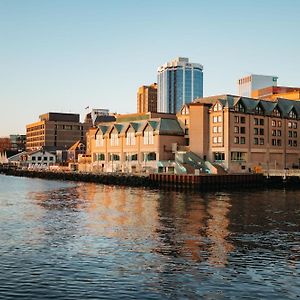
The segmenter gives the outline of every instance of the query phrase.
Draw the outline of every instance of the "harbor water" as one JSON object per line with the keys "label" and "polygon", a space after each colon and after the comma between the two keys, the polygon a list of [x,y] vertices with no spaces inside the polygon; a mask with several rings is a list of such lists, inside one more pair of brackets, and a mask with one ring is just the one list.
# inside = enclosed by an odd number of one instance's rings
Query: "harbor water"
{"label": "harbor water", "polygon": [[300,190],[287,190],[283,189],[204,192],[180,192],[163,190],[109,186],[97,184],[24,178],[0,175],[0,299],[281,299],[300,299]]}

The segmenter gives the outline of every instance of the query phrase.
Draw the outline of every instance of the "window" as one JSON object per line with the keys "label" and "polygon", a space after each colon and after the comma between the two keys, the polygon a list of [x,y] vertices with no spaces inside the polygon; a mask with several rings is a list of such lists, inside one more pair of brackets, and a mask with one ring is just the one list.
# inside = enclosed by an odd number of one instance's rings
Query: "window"
{"label": "window", "polygon": [[262,128],[260,128],[259,133],[260,131],[260,135],[264,135],[264,129]]}
{"label": "window", "polygon": [[293,133],[292,131],[288,131],[288,137],[292,137]]}
{"label": "window", "polygon": [[239,127],[238,126],[234,126],[234,133],[239,133]]}
{"label": "window", "polygon": [[96,156],[96,160],[99,161],[104,161],[105,159],[105,154],[103,153],[97,153]]}
{"label": "window", "polygon": [[213,123],[217,123],[218,121],[218,117],[217,116],[213,116]]}
{"label": "window", "polygon": [[272,146],[276,146],[276,139],[272,139]]}
{"label": "window", "polygon": [[111,133],[111,135],[110,142],[111,146],[118,146],[119,144],[118,133]]}
{"label": "window", "polygon": [[264,112],[264,111],[260,104],[258,104],[255,108],[255,113],[258,114],[263,114]]}
{"label": "window", "polygon": [[276,130],[272,130],[272,136],[276,136]]}
{"label": "window", "polygon": [[41,161],[42,159],[42,157],[40,156],[38,156],[38,161]]}
{"label": "window", "polygon": [[293,131],[293,137],[296,138],[297,138],[297,131]]}
{"label": "window", "polygon": [[292,122],[288,122],[288,128],[292,128]]}
{"label": "window", "polygon": [[297,122],[293,122],[293,128],[296,129],[297,129]]}
{"label": "window", "polygon": [[254,125],[259,125],[259,119],[258,118],[254,118]]}
{"label": "window", "polygon": [[277,136],[281,136],[281,130],[277,130]]}
{"label": "window", "polygon": [[245,112],[245,108],[241,101],[239,102],[235,105],[234,110],[238,112],[243,112],[244,113]]}
{"label": "window", "polygon": [[264,138],[260,138],[260,145],[264,145]]}
{"label": "window", "polygon": [[185,128],[185,135],[189,135],[189,129],[187,128]]}
{"label": "window", "polygon": [[293,143],[293,140],[288,140],[288,146],[292,147]]}
{"label": "window", "polygon": [[156,154],[155,152],[151,152],[149,153],[144,153],[144,161],[155,161],[156,159]]}
{"label": "window", "polygon": [[234,137],[234,144],[239,144],[239,137]]}
{"label": "window", "polygon": [[53,157],[49,157],[49,160],[52,161],[55,159]]}
{"label": "window", "polygon": [[289,114],[289,118],[296,119],[297,117],[297,115],[294,109],[292,109]]}
{"label": "window", "polygon": [[282,126],[282,122],[280,121],[278,121],[278,127],[281,127]]}
{"label": "window", "polygon": [[254,128],[254,135],[258,135],[259,133],[259,128]]}
{"label": "window", "polygon": [[234,123],[239,123],[239,116],[234,116]]}
{"label": "window", "polygon": [[264,119],[260,119],[260,125],[263,126],[264,124]]}
{"label": "window", "polygon": [[246,153],[242,152],[231,152],[231,160],[234,161],[245,161],[246,159]]}
{"label": "window", "polygon": [[293,142],[293,146],[296,147],[297,147],[297,141],[295,139]]}
{"label": "window", "polygon": [[32,161],[35,161],[36,159],[36,157],[34,156],[32,156]]}
{"label": "window", "polygon": [[120,155],[116,154],[110,154],[110,161],[119,161],[120,159]]}
{"label": "window", "polygon": [[281,139],[277,139],[277,146],[281,146]]}
{"label": "window", "polygon": [[101,133],[100,135],[96,135],[96,147],[100,147],[103,146],[103,136]]}
{"label": "window", "polygon": [[135,145],[135,132],[133,131],[127,131],[126,138],[126,145]]}
{"label": "window", "polygon": [[145,145],[152,144],[154,144],[153,130],[148,126],[144,131],[144,139],[143,137],[144,143]]}
{"label": "window", "polygon": [[245,137],[241,137],[240,139],[240,143],[243,144],[245,144]]}
{"label": "window", "polygon": [[276,127],[276,121],[274,120],[272,120],[272,127]]}
{"label": "window", "polygon": [[220,135],[218,138],[218,143],[222,143],[222,137]]}
{"label": "window", "polygon": [[217,161],[221,161],[225,160],[225,153],[221,152],[214,152],[214,160]]}
{"label": "window", "polygon": [[222,116],[220,116],[222,115],[218,116],[218,122],[222,122]]}
{"label": "window", "polygon": [[245,134],[246,130],[245,131],[245,127],[240,127],[240,132],[241,134]]}
{"label": "window", "polygon": [[222,109],[222,105],[219,103],[218,103],[213,107],[213,111],[221,111]]}
{"label": "window", "polygon": [[258,145],[258,140],[259,142],[258,138],[254,138],[254,145]]}
{"label": "window", "polygon": [[241,117],[240,120],[241,123],[245,123],[245,117]]}
{"label": "window", "polygon": [[48,157],[46,156],[42,158],[44,159],[42,160],[47,161],[48,159]]}
{"label": "window", "polygon": [[213,137],[213,144],[217,144],[218,142],[217,137]]}
{"label": "window", "polygon": [[217,133],[217,126],[213,126],[213,133]]}
{"label": "window", "polygon": [[222,127],[220,126],[218,126],[218,133],[222,133]]}
{"label": "window", "polygon": [[272,111],[272,115],[277,117],[281,117],[281,114],[278,108],[274,108],[273,113]]}

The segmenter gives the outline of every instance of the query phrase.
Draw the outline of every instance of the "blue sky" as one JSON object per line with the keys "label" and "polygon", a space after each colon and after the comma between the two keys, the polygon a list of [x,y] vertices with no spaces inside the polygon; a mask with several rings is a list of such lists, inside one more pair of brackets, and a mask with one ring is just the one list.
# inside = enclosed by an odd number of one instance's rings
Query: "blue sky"
{"label": "blue sky", "polygon": [[205,96],[226,93],[236,93],[236,82],[239,77],[252,73],[279,76],[279,85],[300,86],[300,43],[299,39],[300,23],[300,0],[254,0],[250,1],[220,0],[189,0],[185,1],[157,0],[150,1],[136,0],[112,0],[108,1],[94,0],[0,0],[0,136],[17,133],[25,133],[25,124],[37,121],[40,114],[53,111],[84,113],[84,107],[107,108],[112,112],[127,113],[136,112],[136,94],[138,86],[156,82],[156,71],[158,66],[178,56],[189,57],[192,62],[204,64],[204,92]]}

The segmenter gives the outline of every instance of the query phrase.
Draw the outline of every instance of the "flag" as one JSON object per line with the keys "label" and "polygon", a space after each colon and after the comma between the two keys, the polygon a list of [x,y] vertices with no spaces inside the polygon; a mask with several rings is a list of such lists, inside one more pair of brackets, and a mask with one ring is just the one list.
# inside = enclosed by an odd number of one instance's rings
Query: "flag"
{"label": "flag", "polygon": [[85,108],[85,109],[89,109],[89,106],[88,106],[86,107]]}

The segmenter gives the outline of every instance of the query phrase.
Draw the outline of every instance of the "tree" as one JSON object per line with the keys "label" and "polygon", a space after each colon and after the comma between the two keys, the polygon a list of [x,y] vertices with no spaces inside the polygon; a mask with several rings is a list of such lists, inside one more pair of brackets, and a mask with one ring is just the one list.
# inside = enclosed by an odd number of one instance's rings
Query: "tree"
{"label": "tree", "polygon": [[9,138],[0,138],[0,153],[11,149],[11,142]]}

